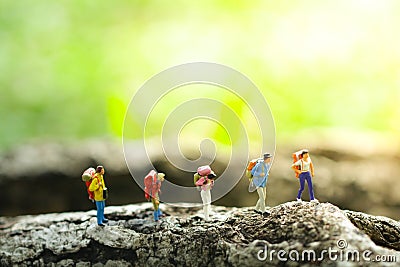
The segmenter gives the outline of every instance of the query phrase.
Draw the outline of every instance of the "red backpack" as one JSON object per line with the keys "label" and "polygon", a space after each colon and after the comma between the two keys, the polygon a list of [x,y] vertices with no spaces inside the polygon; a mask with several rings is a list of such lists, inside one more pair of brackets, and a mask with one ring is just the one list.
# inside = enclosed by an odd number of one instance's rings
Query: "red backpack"
{"label": "red backpack", "polygon": [[145,193],[145,197],[148,201],[152,197],[159,191],[161,186],[160,183],[157,182],[157,173],[155,170],[151,170],[146,176],[144,179],[144,183],[145,187],[144,189]]}
{"label": "red backpack", "polygon": [[250,161],[249,162],[246,169],[245,175],[250,179],[252,179],[253,178],[252,171],[255,166],[258,162],[262,160],[263,159],[257,158],[259,159],[254,159]]}
{"label": "red backpack", "polygon": [[84,181],[86,185],[87,192],[90,200],[93,201],[94,201],[94,192],[90,191],[89,192],[89,188],[92,182],[93,178],[96,173],[95,169],[91,167],[84,171],[84,172],[82,175],[82,181]]}

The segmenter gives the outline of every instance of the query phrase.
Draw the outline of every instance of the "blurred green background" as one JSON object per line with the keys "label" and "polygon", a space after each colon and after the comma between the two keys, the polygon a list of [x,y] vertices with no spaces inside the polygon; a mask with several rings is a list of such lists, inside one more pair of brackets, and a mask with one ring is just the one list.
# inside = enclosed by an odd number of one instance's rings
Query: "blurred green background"
{"label": "blurred green background", "polygon": [[135,91],[152,75],[171,66],[194,61],[210,61],[228,65],[247,75],[262,91],[269,103],[275,118],[278,141],[298,131],[309,128],[331,127],[386,132],[399,136],[400,94],[400,35],[398,29],[400,22],[400,1],[322,1],[314,0],[292,1],[167,1],[77,1],[0,1],[0,116],[1,120],[0,143],[2,150],[36,139],[71,140],[99,136],[120,137],[125,110]]}
{"label": "blurred green background", "polygon": [[[319,155],[315,159],[318,176],[323,178],[315,182],[317,197],[324,201],[331,201],[339,206],[398,218],[400,207],[398,168],[400,161],[400,0],[369,0],[229,1],[223,0],[185,1],[108,1],[80,0],[40,1],[27,0],[21,1],[1,0],[0,6],[0,157],[0,183],[5,192],[1,197],[1,213],[10,215],[93,208],[85,198],[84,186],[78,178],[84,168],[100,163],[106,165],[108,184],[115,192],[109,203],[115,205],[145,201],[137,184],[127,182],[129,173],[121,167],[123,160],[121,145],[122,127],[127,107],[133,95],[148,78],[172,66],[195,61],[215,62],[229,66],[248,76],[260,89],[270,105],[276,123],[277,153],[269,186],[268,205],[276,205],[294,198],[298,186],[289,167],[291,152],[308,146]],[[244,103],[228,93],[202,85],[191,85],[201,95],[222,100],[248,123],[252,149],[260,149],[259,132]],[[234,132],[229,137],[221,126],[204,127],[196,120],[181,132],[186,138],[181,142],[196,143],[199,137],[210,137],[228,152]],[[166,115],[182,100],[193,95],[181,88],[160,101],[151,116],[147,137],[158,136]],[[254,205],[257,196],[246,193],[248,182],[244,179],[230,195],[216,204],[229,205]],[[156,165],[174,174],[174,168],[164,162]],[[37,188],[36,200],[30,199],[32,187]],[[112,145],[99,145],[98,140],[111,140]],[[46,161],[50,169],[40,170]],[[56,189],[51,202],[47,196]],[[219,163],[216,169],[223,171],[223,164]],[[70,192],[81,191],[72,197]],[[70,145],[67,150],[61,143]],[[131,132],[129,137],[135,137],[135,132]]]}

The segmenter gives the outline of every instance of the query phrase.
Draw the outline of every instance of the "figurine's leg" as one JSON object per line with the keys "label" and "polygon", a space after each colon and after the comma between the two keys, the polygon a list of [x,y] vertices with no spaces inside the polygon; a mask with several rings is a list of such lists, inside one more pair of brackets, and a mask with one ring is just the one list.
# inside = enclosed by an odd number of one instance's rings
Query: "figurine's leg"
{"label": "figurine's leg", "polygon": [[207,205],[208,200],[207,195],[207,191],[210,191],[208,190],[206,191],[204,190],[201,191],[201,196],[203,204],[203,208],[204,218],[205,220],[209,220],[208,207],[208,203]]}
{"label": "figurine's leg", "polygon": [[256,211],[260,211],[261,201],[259,197],[258,200],[256,204],[255,209]]}
{"label": "figurine's leg", "polygon": [[152,197],[151,199],[153,206],[154,211],[157,211],[159,206],[159,204],[157,200],[157,199]]}
{"label": "figurine's leg", "polygon": [[97,224],[100,225],[102,224],[103,216],[104,216],[102,212],[102,204],[101,202],[103,201],[96,201],[97,213]]}
{"label": "figurine's leg", "polygon": [[102,213],[103,217],[102,221],[103,223],[107,223],[108,221],[108,219],[106,219],[104,214],[105,206],[105,200],[103,200],[102,203]]}
{"label": "figurine's leg", "polygon": [[299,175],[300,188],[298,192],[297,199],[301,199],[302,192],[304,191],[305,179],[303,173]]}
{"label": "figurine's leg", "polygon": [[262,187],[258,187],[257,190],[257,192],[259,196],[259,209],[261,212],[265,212],[265,198],[264,189]]}
{"label": "figurine's leg", "polygon": [[261,210],[260,209],[260,200],[259,198],[256,204],[255,209],[257,211]]}
{"label": "figurine's leg", "polygon": [[154,220],[155,221],[157,222],[159,219],[158,212],[156,210],[153,212]]}
{"label": "figurine's leg", "polygon": [[311,175],[308,173],[306,177],[309,191],[310,201],[314,200],[315,199],[314,196],[313,187]]}
{"label": "figurine's leg", "polygon": [[206,212],[205,216],[206,220],[210,220],[209,215],[210,217],[211,205],[211,190],[207,190],[206,192],[205,190],[206,202]]}
{"label": "figurine's leg", "polygon": [[205,202],[206,204],[205,191],[203,190],[202,189],[200,193],[203,205],[203,212],[205,215]]}
{"label": "figurine's leg", "polygon": [[157,221],[159,220],[158,208],[159,204],[157,200],[157,199],[152,197],[151,199],[153,206],[153,212],[154,220]]}
{"label": "figurine's leg", "polygon": [[103,201],[101,201],[101,219],[103,223],[104,217],[105,202]]}
{"label": "figurine's leg", "polygon": [[155,211],[157,211],[158,216],[161,217],[162,213],[160,210],[160,205],[158,192],[157,195],[156,193],[154,197],[155,199],[155,203],[153,205]]}
{"label": "figurine's leg", "polygon": [[207,222],[209,219],[208,209],[207,205],[204,205],[203,210],[204,214],[204,218]]}
{"label": "figurine's leg", "polygon": [[208,215],[210,215],[211,211],[211,190],[208,190],[207,197],[207,205]]}
{"label": "figurine's leg", "polygon": [[264,200],[265,207],[266,205],[267,191],[267,187],[266,186],[263,188],[265,201]]}

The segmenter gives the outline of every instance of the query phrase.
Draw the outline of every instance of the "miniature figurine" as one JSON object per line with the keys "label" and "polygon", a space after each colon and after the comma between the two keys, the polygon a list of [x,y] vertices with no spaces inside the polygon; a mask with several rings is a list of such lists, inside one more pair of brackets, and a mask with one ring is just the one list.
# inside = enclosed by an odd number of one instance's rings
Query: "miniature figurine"
{"label": "miniature figurine", "polygon": [[107,198],[108,193],[107,188],[105,184],[104,179],[105,170],[103,166],[97,166],[96,170],[91,183],[88,190],[94,193],[94,199],[96,204],[97,210],[97,224],[100,226],[105,226],[105,224],[109,221],[104,217],[105,201]]}
{"label": "miniature figurine", "polygon": [[216,176],[215,173],[211,170],[210,166],[206,165],[207,166],[202,166],[198,168],[197,172],[194,176],[195,185],[197,186],[200,191],[201,198],[203,203],[203,208],[205,222],[210,220],[211,204],[211,190],[214,185],[214,180]]}
{"label": "miniature figurine", "polygon": [[144,187],[145,194],[145,198],[150,201],[152,202],[154,211],[153,210],[154,221],[158,221],[162,214],[159,207],[160,202],[159,197],[159,193],[161,193],[161,183],[163,182],[165,178],[165,174],[163,173],[158,173],[154,170],[151,170],[148,174],[144,179],[145,189]]}
{"label": "miniature figurine", "polygon": [[298,202],[302,202],[301,197],[303,190],[304,192],[305,181],[307,181],[309,191],[310,201],[316,203],[320,202],[314,198],[313,186],[312,181],[312,177],[314,177],[314,168],[313,164],[309,155],[309,151],[307,149],[303,149],[293,154],[294,163],[291,168],[295,171],[297,177],[298,177],[300,184],[300,188],[298,192],[297,199]]}
{"label": "miniature figurine", "polygon": [[259,198],[256,204],[254,212],[261,214],[265,217],[270,214],[266,209],[265,202],[266,204],[266,185],[267,183],[272,155],[269,153],[265,153],[262,159],[256,161],[255,167],[254,165],[254,161],[250,161],[249,165],[253,165],[254,167],[251,168],[251,175],[249,178],[251,179],[250,183],[256,188]]}

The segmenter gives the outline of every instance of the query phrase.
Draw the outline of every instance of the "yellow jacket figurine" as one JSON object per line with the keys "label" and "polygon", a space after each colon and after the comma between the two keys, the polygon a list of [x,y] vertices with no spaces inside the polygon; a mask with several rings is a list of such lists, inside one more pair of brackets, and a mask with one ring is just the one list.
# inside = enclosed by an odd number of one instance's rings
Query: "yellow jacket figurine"
{"label": "yellow jacket figurine", "polygon": [[97,224],[100,226],[106,226],[103,224],[108,222],[108,220],[104,217],[105,199],[106,198],[105,194],[107,191],[107,189],[105,185],[103,176],[105,172],[104,167],[102,166],[97,166],[96,170],[96,174],[95,174],[92,182],[89,187],[90,191],[94,192],[94,199],[96,204],[97,210]]}
{"label": "yellow jacket figurine", "polygon": [[[103,174],[97,172],[96,170],[96,173],[93,178],[92,182],[88,190],[94,192],[94,200],[97,201],[101,201],[105,200],[103,196],[103,192],[104,188],[106,191],[107,189],[104,182]],[[103,173],[104,173],[104,167],[103,169]]]}

